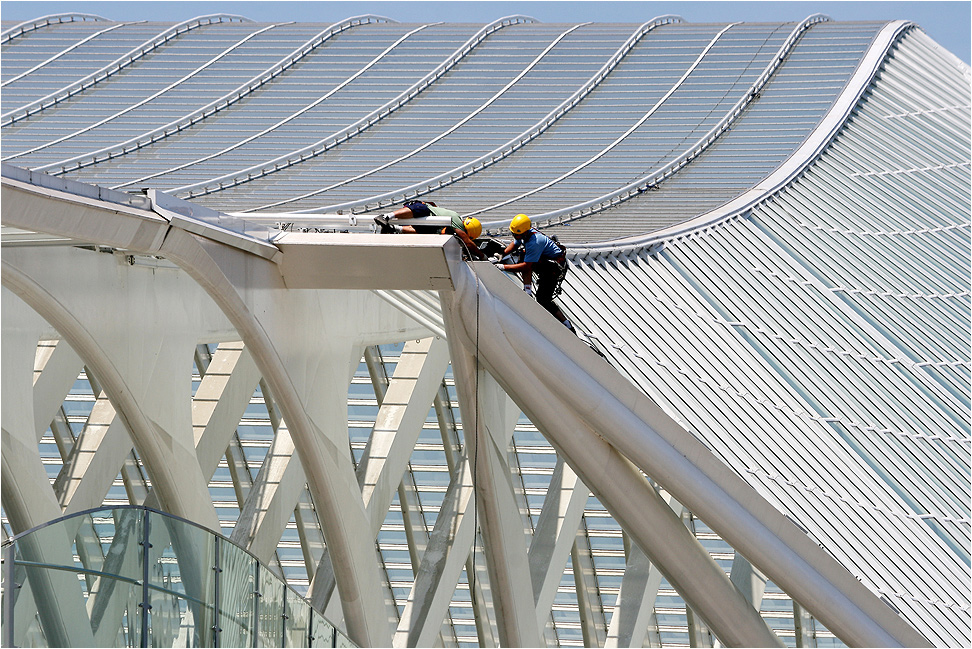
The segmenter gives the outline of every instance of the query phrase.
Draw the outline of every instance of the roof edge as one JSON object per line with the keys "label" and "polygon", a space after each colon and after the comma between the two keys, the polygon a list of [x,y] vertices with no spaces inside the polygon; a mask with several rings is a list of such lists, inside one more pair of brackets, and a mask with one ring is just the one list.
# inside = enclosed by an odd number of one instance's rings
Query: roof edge
{"label": "roof edge", "polygon": [[844,89],[825,116],[794,153],[789,156],[780,166],[749,190],[718,208],[673,226],[649,234],[598,243],[571,244],[571,257],[579,257],[623,254],[680,238],[740,216],[775,194],[795,179],[819,157],[842,128],[902,34],[917,25],[911,21],[897,20],[888,23],[877,35]]}

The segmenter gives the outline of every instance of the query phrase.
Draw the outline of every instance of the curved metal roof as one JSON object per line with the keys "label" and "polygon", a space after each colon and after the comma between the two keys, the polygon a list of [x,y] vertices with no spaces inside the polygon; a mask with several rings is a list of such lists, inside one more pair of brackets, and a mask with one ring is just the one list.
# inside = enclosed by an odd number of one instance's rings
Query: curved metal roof
{"label": "curved metal roof", "polygon": [[[376,16],[359,16],[330,25],[253,23],[221,14],[182,23],[116,23],[77,16],[6,26],[3,35],[2,158],[11,164],[125,191],[156,187],[222,212],[265,211],[378,214],[414,195],[478,217],[497,230],[517,212],[526,212],[572,247],[573,266],[562,300],[572,317],[614,365],[936,645],[963,645],[972,631],[970,623],[970,285],[970,71],[909,23],[838,23],[815,15],[800,23],[691,24],[667,15],[641,24],[543,24],[519,15],[488,24],[399,24]],[[585,519],[602,608],[613,606],[625,562],[616,523],[592,501]],[[557,458],[525,420],[514,438],[525,502],[540,501]],[[394,526],[379,536],[396,596],[410,579],[403,531]],[[445,469],[437,452],[415,477],[433,483]],[[579,637],[572,618],[552,634],[563,645]],[[468,590],[452,629],[469,624]],[[416,451],[433,454],[434,438]],[[366,443],[352,432],[353,450]]]}

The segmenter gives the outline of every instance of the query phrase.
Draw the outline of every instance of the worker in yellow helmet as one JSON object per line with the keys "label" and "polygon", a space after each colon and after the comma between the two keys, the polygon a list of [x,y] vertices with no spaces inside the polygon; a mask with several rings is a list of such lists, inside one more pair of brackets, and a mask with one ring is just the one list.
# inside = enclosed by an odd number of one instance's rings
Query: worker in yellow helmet
{"label": "worker in yellow helmet", "polygon": [[[503,257],[521,246],[525,249],[522,263],[504,264],[495,261],[502,270],[509,272],[520,272],[523,280],[523,289],[530,297],[535,295],[536,301],[575,334],[576,330],[553,299],[560,294],[562,283],[567,271],[566,248],[555,239],[542,234],[532,227],[531,219],[525,214],[518,214],[512,219],[509,229],[515,240],[504,250]],[[537,287],[535,294],[532,286],[534,273],[537,278]]]}
{"label": "worker in yellow helmet", "polygon": [[[405,203],[403,207],[393,212],[380,215],[373,220],[379,225],[381,233],[392,232],[405,233],[454,234],[464,245],[469,254],[479,259],[486,259],[486,255],[479,249],[475,241],[482,234],[482,227],[480,221],[474,217],[463,218],[455,211],[439,207],[433,202],[413,200]],[[414,225],[391,223],[392,220],[398,221],[416,218],[434,216],[449,216],[451,220],[450,226],[428,225],[422,224]]]}

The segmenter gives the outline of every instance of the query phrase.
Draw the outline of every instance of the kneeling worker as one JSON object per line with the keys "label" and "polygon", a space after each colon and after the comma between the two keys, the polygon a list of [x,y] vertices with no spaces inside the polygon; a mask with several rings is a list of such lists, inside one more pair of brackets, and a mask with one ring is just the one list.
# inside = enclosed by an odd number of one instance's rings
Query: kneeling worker
{"label": "kneeling worker", "polygon": [[[482,227],[480,221],[473,217],[463,218],[455,211],[439,207],[434,203],[414,200],[405,203],[403,207],[393,212],[384,214],[374,218],[382,233],[392,232],[403,233],[436,234],[453,234],[459,238],[468,252],[478,259],[486,259],[486,255],[479,249],[475,242],[482,232]],[[398,221],[410,219],[421,219],[430,216],[442,216],[451,218],[450,225],[444,227],[440,225],[419,224],[415,225],[391,223],[392,220]]]}
{"label": "kneeling worker", "polygon": [[515,240],[504,251],[505,256],[520,246],[524,246],[524,257],[522,262],[514,264],[501,264],[495,261],[501,269],[508,272],[522,272],[523,289],[529,296],[534,296],[532,285],[533,274],[536,273],[538,283],[535,295],[536,301],[575,334],[575,330],[553,298],[560,294],[561,285],[567,271],[566,250],[560,243],[544,235],[533,228],[529,217],[524,214],[518,214],[512,219],[509,229]]}

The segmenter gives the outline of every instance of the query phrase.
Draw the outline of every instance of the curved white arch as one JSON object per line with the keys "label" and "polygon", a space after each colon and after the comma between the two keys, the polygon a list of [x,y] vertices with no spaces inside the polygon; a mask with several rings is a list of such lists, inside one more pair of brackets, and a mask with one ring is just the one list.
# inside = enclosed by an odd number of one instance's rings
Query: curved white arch
{"label": "curved white arch", "polygon": [[219,522],[211,503],[202,503],[193,496],[194,490],[185,488],[185,473],[172,470],[171,451],[164,442],[166,435],[160,435],[156,425],[142,410],[121,374],[94,337],[74,315],[61,304],[59,300],[20,269],[10,264],[6,259],[2,261],[2,284],[17,295],[62,334],[64,338],[100,379],[104,390],[128,429],[149,474],[161,504],[169,511],[179,516],[204,525],[214,530],[219,530]]}
{"label": "curved white arch", "polygon": [[0,115],[0,119],[4,127],[24,119],[37,112],[53,106],[70,97],[100,82],[132,64],[178,35],[202,26],[222,22],[253,22],[249,19],[231,14],[213,14],[184,21],[162,32],[152,40],[147,41],[95,72],[58,90],[30,103]]}

